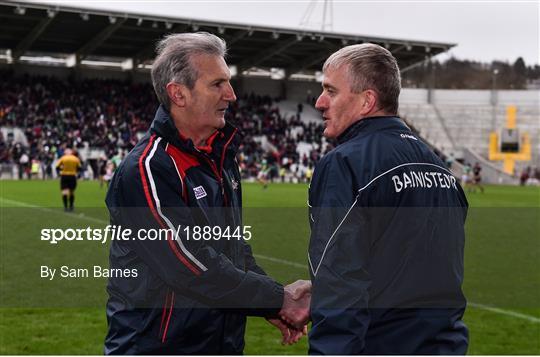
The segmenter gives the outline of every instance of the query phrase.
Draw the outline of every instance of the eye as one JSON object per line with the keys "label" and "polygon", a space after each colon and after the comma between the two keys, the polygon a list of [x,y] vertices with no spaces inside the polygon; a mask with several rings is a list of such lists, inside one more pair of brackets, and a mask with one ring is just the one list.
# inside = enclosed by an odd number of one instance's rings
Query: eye
{"label": "eye", "polygon": [[220,81],[217,81],[214,83],[213,84],[214,87],[218,88],[222,88],[224,83],[226,82],[222,80],[218,80]]}

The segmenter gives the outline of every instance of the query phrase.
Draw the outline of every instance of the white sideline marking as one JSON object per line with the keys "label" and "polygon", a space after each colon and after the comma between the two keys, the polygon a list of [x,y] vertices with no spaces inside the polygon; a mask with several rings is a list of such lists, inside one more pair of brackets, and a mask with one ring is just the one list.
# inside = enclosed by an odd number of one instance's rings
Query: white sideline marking
{"label": "white sideline marking", "polygon": [[[16,201],[0,197],[0,200],[9,204],[18,205],[16,206],[31,208],[36,209],[43,212],[54,213],[64,215],[68,217],[77,218],[88,221],[101,224],[109,224],[109,221],[103,220],[96,218],[84,215],[82,212],[78,214],[74,213],[65,212],[58,209],[52,209],[36,205],[29,204],[24,202]],[[2,208],[6,208],[4,205]]]}
{"label": "white sideline marking", "polygon": [[510,310],[506,310],[482,304],[480,304],[472,302],[468,302],[469,306],[477,308],[496,313],[522,319],[532,322],[536,323],[540,323],[540,318],[516,312]]}
{"label": "white sideline marking", "polygon": [[[477,308],[499,314],[526,320],[535,323],[540,323],[540,318],[525,314],[490,306],[472,302],[467,302],[467,305],[472,307]],[[12,204],[23,207],[34,208],[46,212],[52,212],[65,215],[76,218],[92,221],[97,223],[108,224],[108,221],[97,219],[92,217],[77,215],[47,208],[18,201],[16,201],[0,197],[0,200]],[[258,254],[252,254],[256,258],[261,259],[294,267],[296,268],[305,269],[306,265],[286,260]]]}
{"label": "white sideline marking", "polygon": [[291,266],[298,268],[305,269],[308,267],[304,264],[302,264],[282,259],[267,256],[258,254],[253,254],[254,257],[265,260],[271,261],[273,262]]}

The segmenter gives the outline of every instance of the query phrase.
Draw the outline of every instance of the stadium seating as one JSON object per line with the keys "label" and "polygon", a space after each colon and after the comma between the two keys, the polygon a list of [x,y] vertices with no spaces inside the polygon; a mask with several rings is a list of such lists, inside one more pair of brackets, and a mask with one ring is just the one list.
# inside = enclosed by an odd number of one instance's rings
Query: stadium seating
{"label": "stadium seating", "polygon": [[445,129],[441,120],[434,106],[427,104],[416,104],[400,103],[399,115],[411,122],[418,131],[423,138],[442,151],[448,154],[454,150],[454,145],[452,140]]}
{"label": "stadium seating", "polygon": [[[9,177],[7,165],[16,166],[19,173],[27,168],[19,162],[24,152],[32,159],[39,159],[43,166],[43,176],[53,176],[50,166],[65,146],[76,147],[85,161],[92,167],[92,177],[97,175],[98,160],[129,151],[148,128],[158,104],[150,83],[133,83],[117,80],[84,79],[77,81],[26,75],[15,78],[12,72],[0,72],[0,89],[4,95],[0,99],[0,173]],[[334,146],[322,136],[322,125],[319,112],[310,104],[251,94],[242,96],[230,108],[226,117],[240,128],[245,137],[239,155],[245,178],[255,178],[264,160],[269,162],[275,177],[280,166],[287,168],[287,177],[293,181],[301,181],[307,169],[314,166],[319,157]],[[424,90],[404,89],[400,98],[400,114],[415,131],[443,157],[451,155],[455,158],[464,158],[465,151],[487,158],[489,132],[504,127],[506,120],[506,107],[502,104],[495,107],[464,95],[459,91],[443,93],[442,100],[433,104],[427,102]],[[518,106],[517,121],[520,130],[529,134],[533,148],[533,166],[539,166],[540,138],[540,109],[529,102]],[[472,93],[485,100],[485,93]],[[499,172],[498,166],[494,165],[493,172]]]}
{"label": "stadium seating", "polygon": [[[131,84],[125,81],[88,79],[76,82],[46,77],[26,76],[16,78],[9,72],[0,73],[0,89],[4,94],[0,100],[0,162],[4,175],[9,177],[8,165],[15,167],[15,176],[22,178],[29,165],[25,158],[21,164],[20,158],[27,154],[31,160],[38,159],[42,165],[42,177],[55,176],[51,166],[66,147],[75,147],[84,161],[91,167],[91,177],[97,177],[99,160],[111,158],[119,153],[124,154],[133,147],[142,134],[148,129],[158,104],[150,84]],[[306,109],[306,114],[299,113],[298,102],[284,102],[280,103],[286,115],[281,114],[279,102],[267,96],[250,95],[241,97],[230,108],[226,117],[240,128],[245,137],[239,155],[246,179],[255,177],[264,159],[271,164],[272,172],[277,172],[277,166],[284,166],[289,170],[294,167],[290,177],[296,181],[302,180],[305,170],[318,160],[323,141],[321,123],[314,108]],[[302,114],[308,119],[302,121]]]}
{"label": "stadium seating", "polygon": [[[494,131],[498,131],[506,126],[506,105],[498,105],[494,107],[490,105],[449,103],[431,104],[401,102],[400,107],[400,113],[415,126],[419,129],[420,134],[447,155],[451,153],[458,158],[473,157],[477,155],[485,160],[488,156],[489,134]],[[535,105],[528,105],[524,104],[517,107],[517,126],[522,133],[528,133],[532,147],[532,162],[517,163],[516,172],[520,172],[523,166],[540,166],[540,108]],[[493,166],[494,173],[502,168],[502,163],[485,161],[485,166]],[[466,154],[471,151],[471,155]]]}

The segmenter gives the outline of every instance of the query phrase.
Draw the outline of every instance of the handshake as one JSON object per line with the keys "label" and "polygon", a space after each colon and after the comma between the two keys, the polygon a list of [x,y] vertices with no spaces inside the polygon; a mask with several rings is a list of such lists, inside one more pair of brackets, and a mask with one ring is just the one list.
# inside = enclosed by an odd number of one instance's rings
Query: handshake
{"label": "handshake", "polygon": [[282,344],[294,344],[303,336],[307,334],[307,323],[309,320],[309,316],[311,296],[311,282],[307,280],[297,280],[297,281],[284,287],[284,298],[282,307],[279,313],[279,318],[269,318],[268,321],[277,328],[279,329],[282,335]]}

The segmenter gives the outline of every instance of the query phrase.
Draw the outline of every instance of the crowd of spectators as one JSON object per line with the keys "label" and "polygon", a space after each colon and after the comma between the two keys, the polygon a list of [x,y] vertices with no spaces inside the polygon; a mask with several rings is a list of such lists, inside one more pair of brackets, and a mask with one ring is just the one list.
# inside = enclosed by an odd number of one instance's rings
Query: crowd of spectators
{"label": "crowd of spectators", "polygon": [[[28,142],[26,147],[22,149],[32,158],[44,158],[56,155],[59,148],[67,146],[81,149],[87,143],[92,147],[103,149],[108,156],[121,149],[130,149],[137,140],[135,135],[138,131],[146,129],[155,109],[155,99],[151,94],[152,88],[147,84],[132,84],[125,82],[110,80],[62,80],[50,77],[24,76],[15,77],[11,72],[2,72],[0,76],[0,89],[2,93],[0,100],[0,120],[2,126],[22,128]],[[22,150],[11,150],[14,143],[7,138],[2,138],[2,151],[0,155],[2,162],[17,160]]]}
{"label": "crowd of spectators", "polygon": [[[82,156],[84,172],[88,178],[103,178],[136,143],[148,128],[154,116],[158,103],[150,83],[135,83],[117,80],[88,79],[78,80],[26,75],[16,76],[11,72],[0,72],[0,127],[4,128],[0,133],[0,167],[12,169],[19,178],[54,178],[53,162],[62,155],[65,148],[70,147],[87,154],[91,151],[101,153],[99,158]],[[293,182],[308,181],[312,174],[315,163],[334,145],[322,136],[322,124],[302,120],[304,105],[313,105],[299,103],[296,112],[282,113],[279,108],[279,99],[251,94],[242,96],[231,104],[225,118],[239,128],[243,137],[238,156],[238,160],[244,179],[256,179],[263,171],[265,180]],[[538,170],[530,169],[520,176],[522,184],[530,178],[538,178]],[[433,148],[433,149],[451,169],[454,159]],[[17,128],[24,134],[17,138],[13,128]],[[415,134],[421,134],[404,118]]]}
{"label": "crowd of spectators", "polygon": [[[52,165],[67,146],[80,151],[88,149],[104,152],[98,161],[92,159],[90,177],[97,178],[109,159],[129,151],[148,128],[158,105],[150,83],[134,83],[116,80],[87,79],[77,80],[28,75],[16,76],[11,72],[0,72],[0,89],[3,94],[0,100],[0,127],[22,129],[27,142],[16,141],[12,132],[5,135],[0,134],[0,164],[11,164],[16,166],[19,177],[33,177],[37,162],[41,178],[53,177]],[[242,97],[230,107],[226,117],[237,126],[244,137],[239,151],[239,161],[245,178],[255,177],[265,165],[271,178],[285,176],[292,181],[301,181],[319,158],[322,145],[322,129],[314,124],[306,124],[301,120],[302,105],[298,106],[297,114],[284,119],[278,108],[276,98],[251,95]],[[312,143],[314,149],[302,155],[296,150],[300,141]]]}
{"label": "crowd of spectators", "polygon": [[524,168],[523,169],[520,174],[520,184],[521,186],[530,185],[540,185],[540,168],[533,168],[529,166],[528,166]]}
{"label": "crowd of spectators", "polygon": [[[332,145],[324,145],[324,140],[322,136],[322,124],[307,123],[301,120],[303,105],[299,104],[296,113],[286,117],[280,111],[278,106],[279,100],[266,96],[257,96],[252,94],[244,97],[231,105],[227,114],[227,119],[237,126],[244,136],[239,153],[239,163],[245,178],[256,177],[261,170],[267,170],[268,178],[272,181],[279,178],[280,181],[305,181],[308,177],[316,162],[320,159],[322,148],[325,148],[325,152],[330,149]],[[310,150],[301,152],[297,149],[300,142],[309,143]]]}

